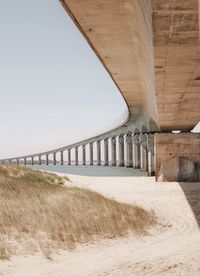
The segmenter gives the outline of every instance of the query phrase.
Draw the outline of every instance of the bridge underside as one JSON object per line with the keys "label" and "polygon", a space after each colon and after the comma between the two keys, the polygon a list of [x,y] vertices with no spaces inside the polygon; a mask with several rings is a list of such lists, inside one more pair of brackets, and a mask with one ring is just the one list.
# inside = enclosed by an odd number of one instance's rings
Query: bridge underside
{"label": "bridge underside", "polygon": [[155,59],[156,93],[160,125],[162,130],[172,130],[176,129],[185,130],[191,130],[197,123],[200,119],[200,80],[199,25],[199,13],[198,0],[188,0],[190,1],[178,0],[169,1],[163,0],[152,0],[153,16],[154,48]]}
{"label": "bridge underside", "polygon": [[136,120],[142,111],[148,114],[149,121],[155,123],[150,125],[150,130],[154,130],[156,125],[162,130],[190,130],[196,125],[200,118],[200,75],[199,52],[199,15],[198,0],[184,1],[186,0],[129,0],[123,1],[109,0],[60,0],[67,12],[72,18],[115,82],[128,105],[131,117]]}

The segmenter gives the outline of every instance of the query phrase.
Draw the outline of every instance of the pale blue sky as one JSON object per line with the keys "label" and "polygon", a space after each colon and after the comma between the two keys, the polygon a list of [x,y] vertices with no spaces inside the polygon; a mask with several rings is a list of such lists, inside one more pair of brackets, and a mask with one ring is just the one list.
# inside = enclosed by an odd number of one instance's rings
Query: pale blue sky
{"label": "pale blue sky", "polygon": [[0,158],[39,152],[65,145],[99,134],[122,123],[127,117],[127,107],[121,95],[100,63],[82,36],[57,0],[12,0],[0,2],[0,83],[1,99],[0,103],[1,137]]}
{"label": "pale blue sky", "polygon": [[8,157],[44,151],[66,145],[101,133],[119,125],[126,120],[128,113],[125,102],[105,70],[82,36],[57,0],[36,0],[32,1],[26,0],[1,0],[0,5],[0,86],[1,99],[0,103],[1,137],[0,158]]}

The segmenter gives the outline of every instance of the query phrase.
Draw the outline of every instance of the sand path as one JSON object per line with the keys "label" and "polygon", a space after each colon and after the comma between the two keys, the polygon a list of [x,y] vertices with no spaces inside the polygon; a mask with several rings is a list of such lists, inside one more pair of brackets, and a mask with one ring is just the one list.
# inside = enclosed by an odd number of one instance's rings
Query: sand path
{"label": "sand path", "polygon": [[158,217],[162,224],[152,230],[148,236],[142,237],[129,237],[103,241],[87,245],[80,245],[72,252],[63,251],[52,260],[47,260],[39,254],[32,256],[21,256],[15,257],[10,261],[0,262],[0,275],[7,276],[54,276],[80,276],[89,275],[93,276],[102,275],[119,275],[123,276],[134,275],[183,275],[200,276],[200,187],[200,183],[188,184],[181,185],[178,183],[155,183],[154,178],[140,177],[100,177],[78,176],[70,175],[71,180],[78,186],[91,189],[99,192],[105,195],[127,203],[136,203],[148,209],[153,209]]}

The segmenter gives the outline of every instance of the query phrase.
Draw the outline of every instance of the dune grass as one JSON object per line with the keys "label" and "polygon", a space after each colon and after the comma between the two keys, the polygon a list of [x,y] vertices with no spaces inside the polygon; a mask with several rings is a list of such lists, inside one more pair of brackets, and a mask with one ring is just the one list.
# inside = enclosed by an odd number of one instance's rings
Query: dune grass
{"label": "dune grass", "polygon": [[154,214],[134,205],[123,204],[111,199],[106,198],[98,193],[83,189],[67,185],[68,179],[58,176],[54,174],[37,171],[22,167],[12,166],[0,166],[0,259],[8,259],[10,256],[18,254],[31,254],[37,251],[42,252],[46,257],[50,258],[52,254],[57,252],[61,249],[71,249],[75,247],[76,243],[90,242],[99,238],[112,238],[126,235],[132,232],[139,234],[145,234],[149,227],[155,224],[156,220]]}

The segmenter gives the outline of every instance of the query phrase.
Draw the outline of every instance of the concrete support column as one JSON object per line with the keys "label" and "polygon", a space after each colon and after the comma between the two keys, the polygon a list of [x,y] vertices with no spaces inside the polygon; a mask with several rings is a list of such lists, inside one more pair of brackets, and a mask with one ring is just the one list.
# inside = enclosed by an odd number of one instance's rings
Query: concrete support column
{"label": "concrete support column", "polygon": [[34,157],[31,157],[31,165],[34,165]]}
{"label": "concrete support column", "polygon": [[24,158],[24,165],[27,165],[26,158]]}
{"label": "concrete support column", "polygon": [[140,169],[143,171],[147,171],[147,135],[145,134],[141,134],[140,137]]}
{"label": "concrete support column", "polygon": [[135,169],[139,169],[140,167],[140,140],[139,136],[140,138],[139,134],[134,134],[133,139],[133,159],[134,163],[133,161],[133,166]]}
{"label": "concrete support column", "polygon": [[148,161],[148,175],[151,176],[155,174],[154,153],[154,136],[151,134],[150,133],[147,137],[147,145]]}
{"label": "concrete support column", "polygon": [[124,166],[124,137],[125,136],[121,135],[119,137],[119,166],[122,167]]}
{"label": "concrete support column", "polygon": [[82,165],[86,165],[86,152],[85,145],[82,145]]}
{"label": "concrete support column", "polygon": [[78,165],[78,147],[75,147],[75,165]]}
{"label": "concrete support column", "polygon": [[89,145],[90,159],[90,165],[93,165],[93,143],[90,143]]}
{"label": "concrete support column", "polygon": [[108,158],[109,160],[108,153],[108,139],[104,139],[104,166],[108,166],[109,165],[109,161]]}
{"label": "concrete support column", "polygon": [[49,165],[48,153],[47,155],[46,153],[46,165]]}
{"label": "concrete support column", "polygon": [[158,133],[154,135],[155,143],[156,165],[156,181],[181,182],[200,182],[200,133]]}
{"label": "concrete support column", "polygon": [[39,157],[39,165],[41,165],[41,155],[39,155],[38,159]]}
{"label": "concrete support column", "polygon": [[12,164],[12,160],[9,160],[9,163]]}
{"label": "concrete support column", "polygon": [[112,137],[111,140],[111,164],[112,166],[116,166],[116,137]]}
{"label": "concrete support column", "polygon": [[60,165],[63,165],[64,164],[63,155],[63,151],[60,151]]}
{"label": "concrete support column", "polygon": [[[18,166],[19,164],[19,159],[16,159],[16,162]],[[2,163],[3,163],[3,162],[2,161]]]}
{"label": "concrete support column", "polygon": [[86,156],[85,149],[85,145],[82,145],[82,165],[85,166],[86,164]]}
{"label": "concrete support column", "polygon": [[68,149],[68,165],[71,165],[71,149]]}
{"label": "concrete support column", "polygon": [[97,165],[100,166],[101,164],[101,145],[100,141],[97,141]]}
{"label": "concrete support column", "polygon": [[56,165],[56,153],[54,151],[53,156],[53,165]]}
{"label": "concrete support column", "polygon": [[132,134],[130,133],[129,132],[126,136],[126,144],[127,154],[127,158],[126,167],[133,167],[133,153],[132,138]]}

